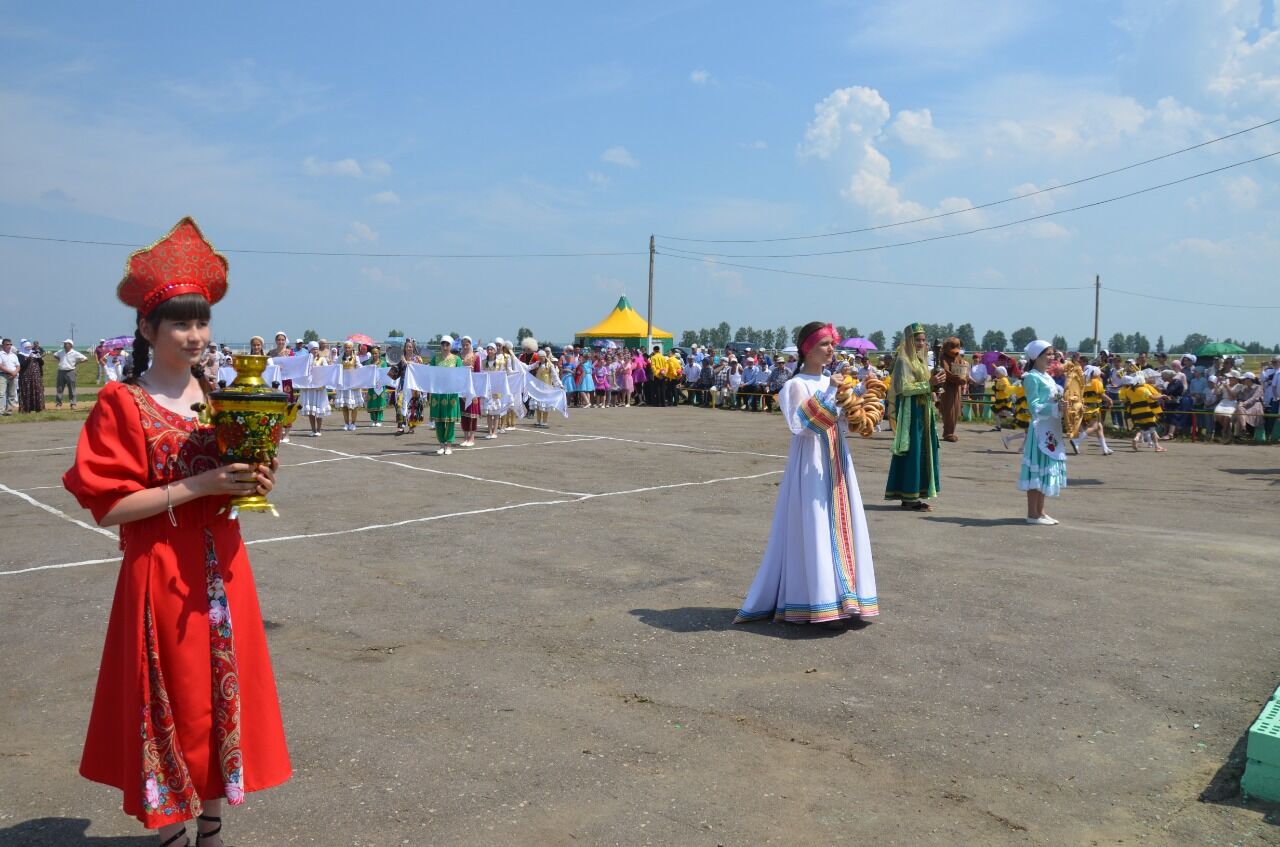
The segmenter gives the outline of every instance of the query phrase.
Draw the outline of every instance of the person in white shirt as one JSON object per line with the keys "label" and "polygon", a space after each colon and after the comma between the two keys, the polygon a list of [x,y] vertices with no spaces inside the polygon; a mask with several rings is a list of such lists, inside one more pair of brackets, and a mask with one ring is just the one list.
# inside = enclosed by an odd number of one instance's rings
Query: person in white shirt
{"label": "person in white shirt", "polygon": [[10,338],[4,338],[0,346],[0,407],[0,414],[7,416],[11,415],[19,406],[18,390],[19,384],[20,361]]}
{"label": "person in white shirt", "polygon": [[699,405],[705,402],[705,399],[700,397],[695,387],[701,375],[702,368],[701,361],[696,357],[696,348],[684,370],[683,381],[683,386],[686,392],[687,402],[692,405]]}
{"label": "person in white shirt", "polygon": [[74,349],[74,342],[70,339],[65,339],[61,350],[55,351],[54,355],[58,362],[56,382],[56,408],[61,408],[64,385],[67,390],[70,408],[76,408],[76,389],[77,367],[79,363],[87,360],[87,356]]}

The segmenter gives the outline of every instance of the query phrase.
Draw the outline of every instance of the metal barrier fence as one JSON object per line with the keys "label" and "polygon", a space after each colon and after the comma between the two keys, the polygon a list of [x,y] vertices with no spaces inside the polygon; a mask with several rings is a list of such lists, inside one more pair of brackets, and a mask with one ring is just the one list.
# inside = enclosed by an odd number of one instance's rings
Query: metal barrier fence
{"label": "metal barrier fence", "polygon": [[[672,405],[691,405],[724,410],[728,409],[771,413],[778,410],[774,394],[768,392],[739,390],[730,392],[716,388],[706,389],[689,386],[678,386],[672,389],[675,400]],[[1218,430],[1213,409],[1196,408],[1189,410],[1166,410],[1163,414],[1185,414],[1190,421],[1189,436],[1192,441],[1213,440]],[[965,398],[962,403],[961,421],[995,423],[991,409],[995,404],[994,400]],[[1255,415],[1264,419],[1264,425],[1255,428],[1254,443],[1280,443],[1280,413],[1260,413]],[[1103,408],[1101,412],[1105,429],[1111,433],[1130,433],[1133,428],[1124,410],[1119,407]],[[1110,416],[1112,424],[1106,423]]]}

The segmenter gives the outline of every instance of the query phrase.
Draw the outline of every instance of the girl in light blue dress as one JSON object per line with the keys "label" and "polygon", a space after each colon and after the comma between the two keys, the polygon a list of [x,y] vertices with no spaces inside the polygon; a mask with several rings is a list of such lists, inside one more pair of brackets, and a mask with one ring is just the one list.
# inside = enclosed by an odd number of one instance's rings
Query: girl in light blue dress
{"label": "girl in light blue dress", "polygon": [[581,374],[577,388],[581,395],[581,404],[588,408],[592,407],[595,388],[595,382],[593,376],[593,364],[588,354],[584,353],[581,357]]}
{"label": "girl in light blue dress", "polygon": [[570,346],[562,354],[559,366],[562,384],[566,392],[568,402],[572,403],[576,390],[575,373],[576,361]]}
{"label": "girl in light blue dress", "polygon": [[1062,432],[1062,388],[1046,373],[1054,351],[1049,342],[1037,340],[1030,343],[1025,351],[1029,366],[1022,383],[1026,394],[1027,409],[1031,419],[1024,445],[1018,488],[1027,493],[1027,523],[1038,525],[1055,525],[1060,522],[1044,513],[1045,497],[1058,495],[1067,482],[1064,436]]}

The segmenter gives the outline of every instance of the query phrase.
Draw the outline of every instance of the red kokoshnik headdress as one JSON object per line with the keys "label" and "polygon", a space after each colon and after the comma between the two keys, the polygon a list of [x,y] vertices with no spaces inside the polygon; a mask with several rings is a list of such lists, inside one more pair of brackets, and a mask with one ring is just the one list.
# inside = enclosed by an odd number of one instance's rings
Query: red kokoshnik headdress
{"label": "red kokoshnik headdress", "polygon": [[215,251],[212,245],[203,235],[194,220],[188,216],[179,221],[164,237],[149,247],[141,249],[131,254],[126,264],[126,272],[117,289],[118,298],[126,305],[138,309],[145,316],[166,300],[184,294],[201,294],[211,305],[221,301],[227,290],[228,259]]}

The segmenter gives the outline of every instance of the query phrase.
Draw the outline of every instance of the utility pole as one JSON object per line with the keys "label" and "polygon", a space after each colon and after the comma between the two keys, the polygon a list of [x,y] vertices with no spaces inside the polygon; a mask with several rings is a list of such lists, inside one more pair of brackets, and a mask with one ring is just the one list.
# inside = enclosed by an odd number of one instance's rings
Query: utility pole
{"label": "utility pole", "polygon": [[70,333],[69,337],[74,343],[75,337],[75,332],[76,326],[73,321],[70,325]]}
{"label": "utility pole", "polygon": [[655,239],[651,233],[649,244],[648,302],[646,315],[647,327],[647,345],[644,352],[646,356],[650,354],[653,346],[653,326],[652,321],[653,299]]}
{"label": "utility pole", "polygon": [[1098,336],[1099,332],[1100,291],[1100,275],[1095,275],[1095,299],[1094,332],[1094,352],[1095,359],[1101,349],[1100,340]]}

